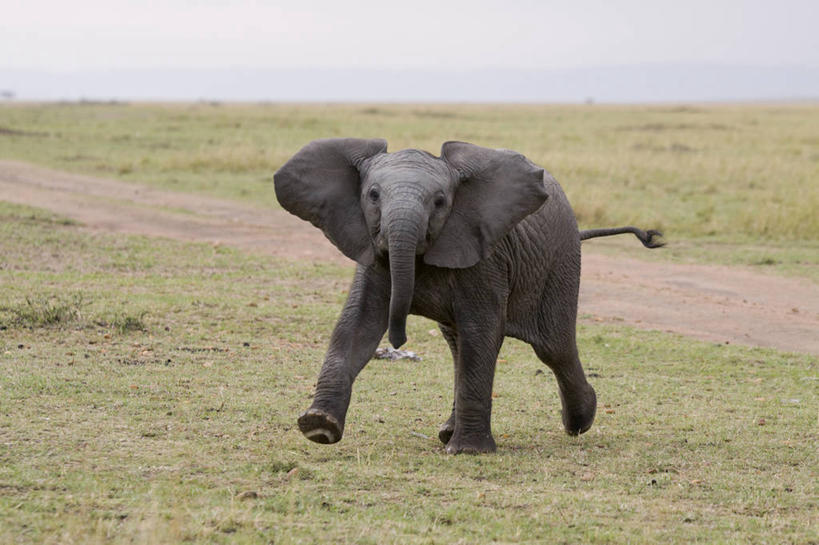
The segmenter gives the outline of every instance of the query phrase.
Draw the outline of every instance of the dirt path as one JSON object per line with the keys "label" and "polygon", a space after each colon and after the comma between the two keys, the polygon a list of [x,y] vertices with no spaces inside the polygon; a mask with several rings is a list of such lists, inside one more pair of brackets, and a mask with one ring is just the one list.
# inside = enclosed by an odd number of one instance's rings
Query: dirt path
{"label": "dirt path", "polygon": [[[685,265],[647,262],[595,254],[592,243],[584,246],[580,314],[593,321],[615,321],[645,329],[657,329],[722,343],[726,342],[819,354],[819,287],[808,281],[767,276],[741,268],[707,265]],[[159,236],[191,241],[224,243],[244,249],[283,257],[351,264],[312,226],[280,210],[269,210],[219,199],[162,190],[118,181],[64,173],[19,162],[0,160],[0,200],[44,208],[82,222],[87,229]]]}

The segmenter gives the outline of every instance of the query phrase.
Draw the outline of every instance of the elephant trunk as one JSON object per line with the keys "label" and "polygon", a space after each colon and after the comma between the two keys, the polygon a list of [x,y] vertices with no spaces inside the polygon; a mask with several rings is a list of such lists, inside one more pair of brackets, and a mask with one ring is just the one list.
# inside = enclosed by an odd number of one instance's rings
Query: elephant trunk
{"label": "elephant trunk", "polygon": [[394,348],[398,348],[406,342],[406,320],[411,308],[414,290],[416,252],[418,247],[420,233],[423,222],[418,218],[405,213],[390,220],[388,224],[388,246],[391,281],[391,294],[389,314],[389,340]]}

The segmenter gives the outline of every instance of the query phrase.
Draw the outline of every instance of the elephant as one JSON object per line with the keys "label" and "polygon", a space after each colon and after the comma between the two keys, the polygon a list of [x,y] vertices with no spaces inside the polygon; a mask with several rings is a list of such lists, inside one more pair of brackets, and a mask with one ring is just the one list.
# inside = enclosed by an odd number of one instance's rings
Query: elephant
{"label": "elephant", "polygon": [[358,263],[349,293],[332,335],[317,382],[311,407],[298,418],[299,430],[313,442],[328,444],[341,440],[354,380],[375,352],[385,332],[395,349],[406,343],[407,314],[420,315],[436,321],[454,359],[454,396],[451,414],[437,434],[449,454],[495,452],[496,446],[490,426],[494,372],[499,351],[506,335],[525,341],[555,375],[559,389],[564,430],[573,436],[588,431],[596,414],[596,393],[584,374],[576,346],[576,321],[581,259],[581,239],[633,232],[647,248],[661,247],[660,232],[627,227],[579,232],[573,210],[555,177],[517,152],[454,141],[443,143],[439,157],[415,148],[388,153],[384,139],[332,138],[309,142],[274,173],[275,195],[284,209],[318,227],[341,252]]}

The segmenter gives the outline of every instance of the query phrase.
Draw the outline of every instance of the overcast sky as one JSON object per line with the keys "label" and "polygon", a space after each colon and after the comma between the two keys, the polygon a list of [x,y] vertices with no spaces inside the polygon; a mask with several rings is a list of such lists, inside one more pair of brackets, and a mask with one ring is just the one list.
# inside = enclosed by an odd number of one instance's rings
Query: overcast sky
{"label": "overcast sky", "polygon": [[55,72],[144,69],[404,69],[450,70],[455,69],[565,69],[629,65],[667,65],[671,63],[781,67],[819,69],[819,0],[742,1],[738,0],[637,1],[497,0],[294,0],[290,2],[238,0],[173,0],[153,1],[99,0],[0,0],[0,69],[25,69]]}

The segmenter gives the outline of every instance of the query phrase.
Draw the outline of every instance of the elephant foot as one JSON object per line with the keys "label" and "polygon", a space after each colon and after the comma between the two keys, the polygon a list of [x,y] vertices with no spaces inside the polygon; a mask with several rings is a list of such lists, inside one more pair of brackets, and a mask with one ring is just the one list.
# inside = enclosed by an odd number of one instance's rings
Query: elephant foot
{"label": "elephant foot", "polygon": [[492,453],[496,451],[497,446],[490,432],[476,434],[453,434],[446,446],[446,452],[450,454],[471,454]]}
{"label": "elephant foot", "polygon": [[564,428],[567,434],[574,436],[581,434],[590,429],[595,417],[597,401],[594,389],[589,385],[582,395],[577,395],[570,401],[564,400],[562,413],[562,417]]}
{"label": "elephant foot", "polygon": [[319,409],[311,408],[298,418],[298,422],[299,428],[306,438],[312,441],[323,444],[332,444],[337,442],[341,439],[343,431],[342,427],[337,419],[329,414]]}
{"label": "elephant foot", "polygon": [[449,418],[441,427],[439,430],[438,435],[439,440],[444,444],[448,444],[455,431],[455,418],[453,413]]}

